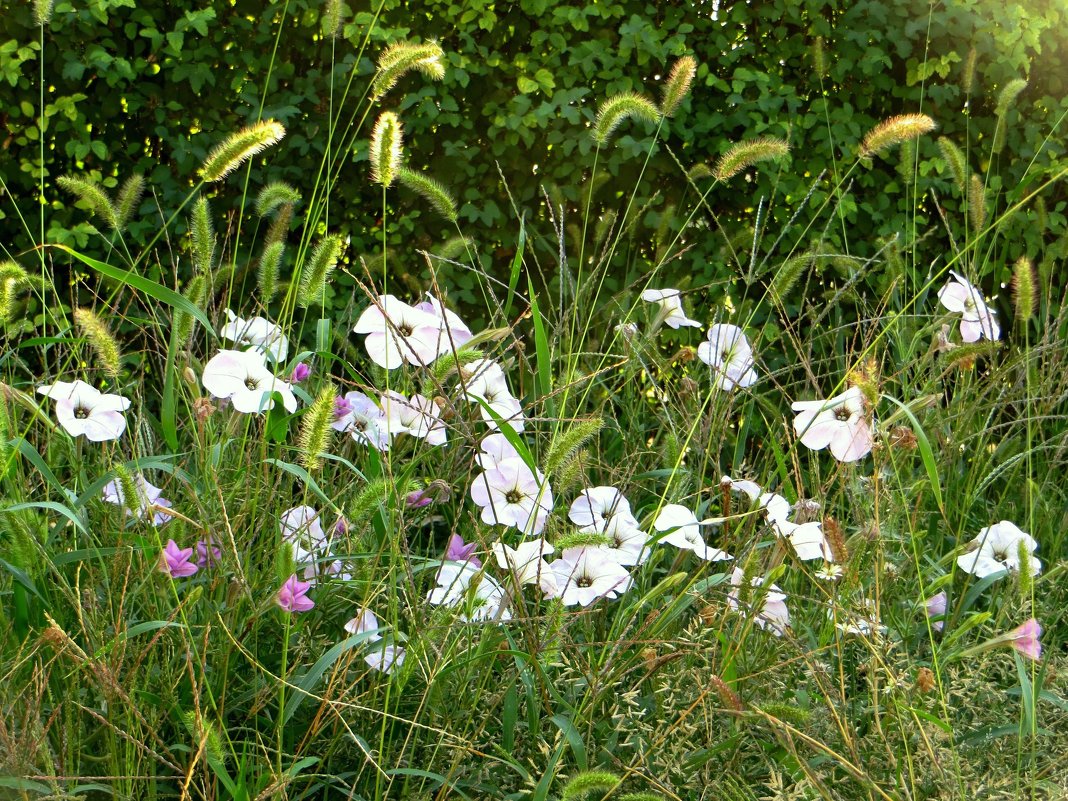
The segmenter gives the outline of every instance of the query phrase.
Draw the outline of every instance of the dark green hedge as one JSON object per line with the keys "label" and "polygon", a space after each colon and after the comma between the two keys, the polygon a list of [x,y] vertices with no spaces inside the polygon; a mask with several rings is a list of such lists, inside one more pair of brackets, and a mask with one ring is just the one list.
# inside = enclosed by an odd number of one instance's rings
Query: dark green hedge
{"label": "dark green hedge", "polygon": [[[383,102],[402,116],[410,158],[454,189],[464,233],[476,240],[487,267],[505,269],[519,230],[508,190],[546,255],[555,251],[543,210],[543,189],[576,225],[595,148],[585,128],[603,98],[626,89],[657,95],[659,82],[677,57],[691,52],[701,64],[694,90],[645,165],[650,133],[640,124],[626,126],[598,160],[597,208],[621,210],[645,167],[636,206],[643,215],[618,257],[620,269],[641,270],[655,259],[656,231],[677,230],[694,196],[678,166],[713,161],[731,142],[764,134],[787,137],[794,153],[779,170],[757,170],[713,191],[708,200],[724,230],[746,248],[758,201],[770,201],[769,243],[804,200],[815,175],[828,175],[807,203],[817,209],[866,130],[890,115],[921,110],[936,119],[940,130],[921,144],[918,171],[933,189],[914,224],[924,238],[917,263],[925,264],[947,251],[950,241],[934,208],[936,196],[952,219],[961,218],[961,196],[938,152],[936,136],[953,139],[988,183],[991,214],[1003,210],[1065,165],[1068,9],[1058,3],[951,0],[934,6],[915,0],[708,2],[432,0],[345,6],[344,37],[335,41],[320,34],[321,3],[192,2],[185,0],[89,0],[57,3],[44,31],[46,239],[87,247],[90,216],[54,185],[54,178],[69,173],[97,178],[112,190],[131,172],[142,172],[151,187],[128,234],[134,244],[146,241],[189,192],[203,157],[222,137],[262,115],[283,121],[290,134],[249,178],[250,195],[268,180],[287,180],[308,194],[326,149],[332,81],[335,105],[353,77],[339,137],[345,133],[383,45],[400,40],[439,39],[448,56],[447,75],[439,84],[409,76]],[[5,0],[0,5],[0,156],[6,192],[0,203],[0,245],[18,258],[38,239],[40,36],[30,3]],[[913,225],[897,150],[852,175],[852,195],[825,234],[826,248],[866,256]],[[347,152],[330,208],[330,227],[352,235],[351,255],[371,254],[381,245],[379,192],[367,182],[366,146],[373,110],[356,147]],[[1049,266],[1065,229],[1065,190],[1058,184],[1001,229],[987,260],[1003,281],[1013,259],[1024,253]],[[406,190],[396,190],[388,235],[395,262],[419,276],[426,266],[413,249],[430,248],[456,233]],[[672,269],[698,283],[723,278],[730,256],[706,209]],[[1007,115],[1006,147],[989,162],[999,90],[1017,77],[1030,81]],[[219,227],[232,226],[245,176],[231,178],[214,201]],[[159,257],[165,277],[182,268],[184,220],[178,219]],[[797,225],[768,261],[771,268],[798,242],[804,247],[823,232],[825,219],[803,237]],[[971,98],[960,87],[973,48],[976,70]],[[457,289],[472,287],[470,276],[448,276]]]}

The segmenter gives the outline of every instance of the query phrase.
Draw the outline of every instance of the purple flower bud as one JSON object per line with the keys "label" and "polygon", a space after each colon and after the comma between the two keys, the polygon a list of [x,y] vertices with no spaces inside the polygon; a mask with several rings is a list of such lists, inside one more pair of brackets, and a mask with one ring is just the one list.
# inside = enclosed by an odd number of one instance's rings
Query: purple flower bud
{"label": "purple flower bud", "polygon": [[339,420],[345,417],[351,413],[353,409],[351,402],[343,396],[339,396],[335,398],[334,407],[334,416],[335,420]]}
{"label": "purple flower bud", "polygon": [[349,525],[345,518],[341,517],[336,521],[334,528],[334,532],[336,536],[341,537],[347,536],[349,529]]}
{"label": "purple flower bud", "polygon": [[193,575],[198,571],[198,567],[190,561],[194,548],[180,549],[173,540],[168,540],[161,557],[159,568],[162,572],[173,578],[185,577]]}
{"label": "purple flower bud", "polygon": [[928,618],[939,618],[932,621],[931,626],[934,631],[942,631],[944,626],[943,618],[946,612],[947,606],[947,595],[944,590],[928,599],[926,606],[927,614]]}
{"label": "purple flower bud", "polygon": [[306,380],[310,375],[312,371],[310,366],[305,363],[301,362],[294,366],[291,378],[292,383],[300,383]]}
{"label": "purple flower bud", "polygon": [[1026,658],[1037,661],[1041,658],[1041,644],[1039,640],[1043,630],[1037,619],[1031,618],[1006,635],[1007,642],[1014,649]]}
{"label": "purple flower bud", "polygon": [[473,555],[477,547],[477,543],[465,543],[460,534],[453,534],[449,539],[445,556],[447,561],[469,562],[477,568],[481,568],[482,564],[480,560]]}
{"label": "purple flower bud", "polygon": [[198,541],[195,546],[197,557],[196,563],[198,567],[202,569],[218,564],[221,560],[222,553],[220,549],[214,545],[213,541],[210,537]]}
{"label": "purple flower bud", "polygon": [[276,602],[283,610],[291,613],[308,611],[315,606],[314,601],[306,596],[313,583],[300,581],[294,573],[283,585],[277,594]]}
{"label": "purple flower bud", "polygon": [[428,489],[414,490],[406,495],[406,505],[410,508],[421,508],[433,503],[433,495]]}

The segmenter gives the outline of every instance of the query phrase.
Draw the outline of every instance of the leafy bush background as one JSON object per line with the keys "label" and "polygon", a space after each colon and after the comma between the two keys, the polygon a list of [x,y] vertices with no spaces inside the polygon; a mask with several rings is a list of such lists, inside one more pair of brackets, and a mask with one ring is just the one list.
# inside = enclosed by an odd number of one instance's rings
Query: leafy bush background
{"label": "leafy bush background", "polygon": [[[828,175],[809,200],[810,209],[821,203],[866,130],[893,114],[923,110],[969,155],[970,167],[985,175],[993,199],[991,220],[1066,165],[1062,117],[1068,109],[1068,9],[1056,3],[951,0],[934,8],[914,0],[844,3],[817,0],[711,4],[632,2],[553,3],[546,0],[383,3],[347,6],[343,39],[321,35],[322,3],[294,0],[287,3],[102,0],[57,3],[45,35],[44,164],[40,160],[38,51],[42,40],[29,3],[0,2],[0,85],[4,86],[0,156],[7,198],[0,205],[0,243],[15,257],[35,244],[12,204],[19,203],[35,239],[37,210],[25,201],[36,197],[43,167],[46,187],[67,172],[95,177],[111,190],[134,171],[145,174],[150,187],[128,236],[143,245],[187,195],[204,156],[223,136],[260,117],[277,118],[290,133],[251,179],[249,193],[268,180],[288,180],[307,194],[328,146],[329,112],[354,77],[333,148],[349,126],[383,44],[404,39],[440,39],[449,62],[444,82],[407,84],[384,100],[402,115],[411,157],[450,186],[460,200],[462,232],[475,240],[485,267],[506,270],[517,240],[518,216],[526,210],[533,245],[548,254],[558,251],[545,216],[543,188],[570,223],[579,221],[595,145],[582,129],[604,97],[630,89],[657,95],[657,81],[677,57],[690,52],[701,62],[695,89],[646,166],[647,131],[631,125],[598,158],[597,207],[622,211],[635,184],[640,221],[616,256],[620,283],[650,267],[662,242],[686,223],[672,212],[691,188],[671,153],[686,167],[713,161],[733,141],[766,134],[788,137],[795,152],[779,173],[752,173],[747,184],[717,187],[707,199],[727,237],[717,234],[710,215],[692,222],[698,229],[669,270],[699,286],[728,278],[726,241],[736,237],[743,254],[751,243],[754,208],[762,197],[770,201],[768,231],[781,230],[823,170]],[[819,249],[870,257],[891,236],[914,224],[906,212],[913,207],[896,152],[853,175],[853,189]],[[1013,259],[1026,253],[1047,271],[1065,252],[1065,191],[1061,183],[1001,227],[988,262],[1005,282]],[[327,224],[352,236],[351,256],[371,255],[381,247],[380,195],[367,181],[366,129],[347,152]],[[425,261],[416,254],[457,234],[412,195],[394,195],[403,206],[387,225],[393,266],[410,273],[412,291],[425,282]],[[50,189],[45,239],[83,247],[92,233],[86,212]],[[960,214],[962,201],[932,136],[920,145],[919,174],[939,176],[933,185],[948,213]],[[1010,132],[1004,152],[988,163],[998,90],[1020,76],[1030,82],[1007,116]],[[948,251],[949,239],[929,195],[915,221],[917,231],[932,231],[918,246],[916,263],[925,266]],[[161,270],[169,282],[184,278],[182,220],[175,220]],[[768,270],[821,235],[799,226],[768,256]],[[473,275],[460,271],[446,279],[456,301],[475,300]],[[240,200],[228,191],[215,203],[220,226],[231,225]],[[960,83],[972,47],[977,57],[973,96],[963,93]],[[858,290],[886,288],[876,271],[855,280]],[[334,303],[345,305],[347,277],[339,274]],[[828,260],[831,269],[850,272],[849,262]]]}

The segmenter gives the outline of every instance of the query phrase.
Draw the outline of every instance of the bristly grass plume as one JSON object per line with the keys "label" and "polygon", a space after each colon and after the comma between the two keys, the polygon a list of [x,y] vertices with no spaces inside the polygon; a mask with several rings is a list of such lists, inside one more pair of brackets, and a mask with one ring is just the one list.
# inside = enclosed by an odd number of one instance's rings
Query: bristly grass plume
{"label": "bristly grass plume", "polygon": [[906,114],[890,118],[880,123],[870,130],[863,140],[860,151],[862,157],[869,158],[902,143],[908,140],[917,138],[931,132],[937,127],[933,119],[923,114]]}
{"label": "bristly grass plume", "polygon": [[225,139],[210,152],[201,168],[203,179],[209,183],[221,180],[251,158],[280,141],[285,135],[285,128],[275,120],[263,120],[239,131]]}

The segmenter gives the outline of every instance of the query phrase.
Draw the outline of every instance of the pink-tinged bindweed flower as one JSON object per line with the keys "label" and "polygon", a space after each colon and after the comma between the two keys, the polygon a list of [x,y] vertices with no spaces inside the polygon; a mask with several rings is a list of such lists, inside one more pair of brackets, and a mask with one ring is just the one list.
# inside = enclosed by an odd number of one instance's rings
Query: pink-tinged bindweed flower
{"label": "pink-tinged bindweed flower", "polygon": [[344,624],[344,630],[352,635],[369,634],[368,641],[373,642],[381,640],[383,638],[376,632],[381,628],[377,617],[373,611],[365,608],[361,610],[359,614]]}
{"label": "pink-tinged bindweed flower", "polygon": [[728,485],[731,490],[745,494],[753,502],[763,509],[769,522],[782,521],[788,518],[791,507],[790,503],[782,496],[774,493],[766,492],[755,482],[747,480],[737,480],[724,475],[721,479],[721,485]]}
{"label": "pink-tinged bindweed flower", "polygon": [[581,533],[606,533],[610,525],[621,526],[625,529],[640,529],[638,521],[633,516],[629,502],[617,488],[608,486],[598,486],[583,490],[569,508],[568,517],[579,529]]}
{"label": "pink-tinged bindweed flower", "polygon": [[980,290],[974,286],[956,272],[950,271],[952,278],[938,293],[939,300],[945,308],[952,312],[961,313],[960,331],[964,342],[973,343],[984,337],[991,340],[1000,339],[1000,327],[997,322],[995,314],[987,305]]}
{"label": "pink-tinged bindweed flower", "polygon": [[467,544],[459,534],[453,533],[448,540],[445,558],[448,561],[459,562],[470,562],[475,568],[482,568],[482,561],[474,554],[477,549],[477,543],[473,542]]}
{"label": "pink-tinged bindweed flower", "polygon": [[481,518],[484,523],[517,527],[525,535],[536,535],[542,532],[553,505],[553,498],[550,486],[541,472],[534,473],[520,457],[504,460],[475,477],[470,490],[471,499],[481,508]]}
{"label": "pink-tinged bindweed flower", "polygon": [[739,387],[746,388],[757,382],[757,374],[754,368],[754,358],[752,349],[741,328],[730,324],[715,324],[710,327],[707,336],[707,341],[698,345],[697,354],[699,359],[710,366],[718,381],[718,385],[721,389],[729,391]]}
{"label": "pink-tinged bindweed flower", "polygon": [[294,366],[291,376],[291,382],[295,384],[300,383],[306,380],[310,377],[312,370],[308,364],[301,362]]}
{"label": "pink-tinged bindweed flower", "polygon": [[[173,504],[168,500],[162,497],[162,489],[151,484],[142,474],[138,473],[132,477],[138,496],[135,500],[135,505],[127,505],[123,493],[121,484],[118,480],[114,480],[105,485],[103,489],[103,500],[108,503],[123,507],[127,514],[139,518],[143,517],[148,509],[153,506],[158,507],[170,508]],[[170,521],[174,517],[161,509],[153,509],[152,524],[158,527]]]}
{"label": "pink-tinged bindweed flower", "polygon": [[443,445],[447,439],[447,431],[438,405],[431,399],[417,393],[408,398],[396,391],[389,391],[381,395],[381,408],[385,423],[386,429],[391,437],[401,434],[407,434],[417,438],[425,439],[429,445]]}
{"label": "pink-tinged bindweed flower", "polygon": [[392,673],[393,668],[403,666],[406,656],[405,648],[391,644],[375,644],[371,653],[364,656],[364,661],[370,668],[388,675]]}
{"label": "pink-tinged bindweed flower", "polygon": [[[748,605],[744,610],[740,598],[740,590],[744,577],[744,571],[740,568],[734,568],[731,579],[731,589],[728,595],[728,604],[731,609],[737,611],[741,610],[751,617],[758,627],[769,630],[777,636],[782,636],[790,624],[789,612],[785,602],[786,596],[777,585],[771,584],[764,588],[766,577],[754,577],[751,581]],[[759,609],[753,602],[759,599]]]}
{"label": "pink-tinged bindweed flower", "polygon": [[415,308],[433,315],[439,319],[441,326],[439,346],[439,355],[458,349],[470,342],[474,335],[471,330],[458,315],[446,308],[442,302],[433,296],[430,292],[426,292],[427,301],[416,304]]}
{"label": "pink-tinged bindweed flower", "polygon": [[772,520],[772,526],[778,536],[789,540],[798,558],[803,561],[822,559],[830,564],[836,561],[834,551],[822,530],[822,524],[819,520],[801,524],[797,524],[787,520]]}
{"label": "pink-tinged bindweed flower", "polygon": [[127,423],[122,413],[130,407],[130,401],[122,396],[111,394],[104,394],[85,382],[77,380],[73,382],[58,382],[38,387],[37,392],[56,401],[56,417],[62,427],[73,437],[84,436],[90,441],[97,442],[118,439],[125,430]]}
{"label": "pink-tinged bindweed flower", "polygon": [[549,564],[555,586],[543,583],[542,588],[548,597],[558,597],[564,606],[580,605],[585,607],[602,597],[614,599],[631,587],[632,579],[628,571],[597,548],[580,548],[568,548],[562,552],[561,558]]}
{"label": "pink-tinged bindweed flower", "polygon": [[257,316],[247,320],[238,317],[228,308],[226,312],[229,322],[222,327],[219,333],[222,338],[232,341],[239,345],[250,345],[256,351],[275,362],[283,362],[288,352],[289,342],[279,327],[262,317]]}
{"label": "pink-tinged bindweed flower", "polygon": [[674,329],[682,327],[700,327],[701,323],[687,317],[684,311],[679,290],[670,288],[662,289],[647,289],[642,292],[641,299],[647,302],[655,303],[660,307],[659,317],[663,323]]}
{"label": "pink-tinged bindweed flower", "polygon": [[931,618],[931,626],[934,631],[942,632],[944,625],[944,617],[946,613],[948,600],[946,591],[941,591],[927,600],[926,607],[927,618]]}
{"label": "pink-tinged bindweed flower", "polygon": [[1021,655],[1036,662],[1041,659],[1041,647],[1040,638],[1043,631],[1042,627],[1036,619],[1031,618],[1006,635],[1008,644]]}
{"label": "pink-tinged bindweed flower", "polygon": [[178,578],[191,576],[198,572],[198,566],[191,562],[193,548],[180,549],[173,539],[168,541],[162,552],[159,567],[160,571],[168,575],[172,578]]}
{"label": "pink-tinged bindweed flower", "polygon": [[436,575],[437,586],[428,593],[427,599],[430,604],[462,609],[460,619],[466,622],[503,622],[511,619],[511,613],[505,605],[505,593],[502,586],[471,563],[467,562],[444,562]]}
{"label": "pink-tinged bindweed flower", "polygon": [[510,572],[519,585],[533,584],[540,585],[545,589],[544,579],[549,576],[549,568],[543,557],[554,553],[554,546],[542,539],[535,539],[519,543],[514,549],[499,540],[491,546],[498,567]]}
{"label": "pink-tinged bindweed flower", "polygon": [[798,413],[794,422],[794,429],[803,444],[815,451],[828,447],[835,458],[844,462],[857,461],[871,452],[873,445],[873,433],[869,422],[866,401],[859,387],[853,386],[838,396],[822,401],[800,401],[792,403],[792,409]]}
{"label": "pink-tinged bindweed flower", "polygon": [[296,574],[292,574],[286,581],[277,593],[276,602],[280,608],[287,612],[293,613],[310,611],[315,605],[314,601],[306,596],[312,586],[312,582],[304,582],[299,580]]}
{"label": "pink-tinged bindweed flower", "polygon": [[478,452],[475,457],[476,463],[485,470],[496,466],[500,462],[509,458],[519,458],[519,453],[503,433],[494,433],[488,435],[481,440]]}
{"label": "pink-tinged bindweed flower", "polygon": [[377,403],[362,392],[353,391],[346,393],[344,397],[335,401],[334,420],[330,426],[335,430],[348,433],[353,440],[362,444],[369,445],[381,451],[388,451],[391,443],[391,438],[387,418]]}
{"label": "pink-tinged bindweed flower", "polygon": [[981,529],[977,537],[967,545],[972,549],[957,558],[957,564],[964,571],[981,578],[1003,571],[1018,573],[1021,566],[1021,551],[1028,562],[1029,571],[1033,576],[1041,572],[1042,562],[1031,554],[1038,548],[1037,541],[1010,521],[1003,520],[998,523]]}
{"label": "pink-tinged bindweed flower", "polygon": [[443,323],[435,314],[410,306],[392,295],[378,297],[360,316],[353,329],[355,333],[366,334],[364,344],[369,356],[379,366],[391,371],[406,362],[418,366],[431,364],[440,354],[441,334]]}
{"label": "pink-tinged bindweed flower", "polygon": [[660,542],[668,543],[682,550],[690,550],[699,558],[706,561],[721,561],[734,559],[730,554],[720,549],[709,546],[705,541],[700,530],[700,523],[693,511],[679,504],[668,504],[663,507],[652,525],[657,531],[669,532],[660,538]]}
{"label": "pink-tinged bindweed flower", "polygon": [[220,350],[205,366],[201,382],[212,396],[222,399],[229,399],[235,410],[244,414],[261,413],[271,410],[274,406],[273,393],[278,393],[282,398],[284,408],[291,413],[296,411],[297,401],[288,382],[277,377],[267,368],[264,354],[257,351]]}

